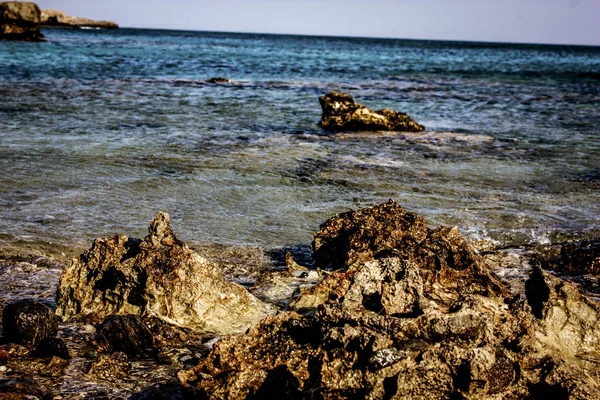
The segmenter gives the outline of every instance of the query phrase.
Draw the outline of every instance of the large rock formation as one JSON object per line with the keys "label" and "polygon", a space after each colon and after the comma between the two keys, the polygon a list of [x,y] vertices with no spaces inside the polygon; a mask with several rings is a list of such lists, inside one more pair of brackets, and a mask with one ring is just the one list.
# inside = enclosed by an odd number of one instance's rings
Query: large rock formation
{"label": "large rock formation", "polygon": [[168,214],[159,213],[149,226],[149,234],[143,241],[120,235],[110,238],[96,239],[90,249],[74,259],[62,274],[57,293],[57,315],[66,319],[77,316],[100,319],[112,314],[136,314],[144,316],[153,316],[174,325],[222,334],[244,331],[269,313],[269,308],[241,287],[226,280],[217,266],[190,250],[187,245],[177,239],[171,228]]}
{"label": "large rock formation", "polygon": [[326,95],[318,98],[322,109],[322,116],[319,124],[322,128],[333,131],[411,131],[416,132],[425,130],[424,126],[420,125],[405,113],[384,109],[373,111],[361,104],[355,103],[352,97],[348,94],[332,91]]}
{"label": "large rock formation", "polygon": [[98,21],[80,17],[76,17],[68,16],[65,12],[58,10],[46,9],[41,11],[41,25],[53,27],[90,28],[94,28],[115,29],[119,27],[116,23],[109,21]]}
{"label": "large rock formation", "polygon": [[39,8],[35,3],[29,2],[0,2],[0,39],[34,41],[39,41],[43,40],[43,36],[40,31],[41,23],[41,13]]}
{"label": "large rock formation", "polygon": [[600,239],[595,239],[566,244],[561,247],[560,260],[558,264],[559,269],[573,275],[589,274],[600,275]]}
{"label": "large rock formation", "polygon": [[271,398],[341,399],[358,398],[383,399],[532,399],[543,398],[600,399],[600,305],[582,295],[574,285],[555,278],[535,267],[526,285],[526,298],[511,295],[508,288],[495,277],[483,260],[460,236],[455,228],[428,229],[420,216],[405,212],[394,201],[380,206],[342,215],[326,222],[315,236],[315,263],[336,269],[313,289],[301,294],[295,305],[304,315],[291,311],[268,317],[244,335],[226,337],[217,342],[209,356],[194,369],[178,373],[180,382],[200,398],[223,399]]}

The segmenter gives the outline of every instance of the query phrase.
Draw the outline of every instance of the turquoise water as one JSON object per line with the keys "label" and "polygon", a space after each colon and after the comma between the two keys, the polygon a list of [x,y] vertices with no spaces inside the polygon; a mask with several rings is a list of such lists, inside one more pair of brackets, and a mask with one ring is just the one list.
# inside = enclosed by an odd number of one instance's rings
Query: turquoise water
{"label": "turquoise water", "polygon": [[[108,31],[46,29],[47,43],[0,43],[0,239],[9,242],[26,240],[86,247],[91,239],[120,232],[140,237],[157,210],[168,211],[181,238],[188,241],[277,246],[309,243],[319,224],[333,214],[394,198],[409,210],[422,213],[430,224],[456,225],[470,237],[491,239],[498,245],[561,241],[566,238],[599,235],[600,219],[600,48],[213,33],[123,29]],[[317,97],[335,89],[350,93],[357,101],[375,109],[386,107],[406,112],[433,132],[423,136],[387,134],[327,134],[317,126],[321,114]],[[229,78],[232,84],[210,84],[207,79],[218,76]]]}

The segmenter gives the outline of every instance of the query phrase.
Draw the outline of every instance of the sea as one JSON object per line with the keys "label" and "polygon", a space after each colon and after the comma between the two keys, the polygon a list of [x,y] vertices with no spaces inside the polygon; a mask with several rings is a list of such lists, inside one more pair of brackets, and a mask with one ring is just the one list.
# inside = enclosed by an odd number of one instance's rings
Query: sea
{"label": "sea", "polygon": [[[308,245],[320,224],[332,215],[394,199],[408,210],[422,214],[430,226],[454,225],[469,239],[486,241],[498,247],[552,244],[600,235],[600,47],[200,32],[135,29],[101,30],[43,29],[47,43],[0,42],[0,246],[42,244],[86,249],[94,238],[120,233],[141,238],[157,211],[169,212],[176,233],[183,241],[268,247]],[[318,98],[332,90],[345,92],[372,109],[388,108],[405,112],[428,129],[423,134],[326,132],[318,126],[321,114]],[[230,83],[211,83],[214,77],[228,78]]]}

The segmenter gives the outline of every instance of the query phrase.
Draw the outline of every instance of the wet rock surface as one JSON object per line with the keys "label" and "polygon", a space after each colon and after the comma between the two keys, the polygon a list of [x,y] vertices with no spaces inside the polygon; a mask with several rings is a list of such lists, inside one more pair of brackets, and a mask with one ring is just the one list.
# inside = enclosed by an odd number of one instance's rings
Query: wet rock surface
{"label": "wet rock surface", "polygon": [[48,337],[40,342],[40,343],[34,351],[33,355],[37,357],[46,358],[58,357],[67,360],[71,359],[70,353],[68,348],[66,344],[63,339],[52,337]]}
{"label": "wet rock surface", "polygon": [[114,314],[135,314],[147,317],[156,317],[166,322],[177,326],[223,334],[242,332],[268,314],[271,309],[239,286],[226,280],[218,266],[190,250],[188,246],[177,239],[171,228],[168,215],[160,212],[149,227],[149,235],[143,240],[132,239],[122,235],[96,240],[90,249],[71,262],[62,275],[57,293],[57,315],[67,319],[77,316],[99,319]]}
{"label": "wet rock surface", "polygon": [[154,342],[152,333],[144,324],[139,316],[135,315],[113,315],[107,317],[97,331],[97,336],[98,342],[113,351],[120,351],[132,356],[154,353]]}
{"label": "wet rock surface", "polygon": [[567,273],[577,275],[587,274],[600,275],[600,239],[596,239],[594,240],[584,241],[566,244],[562,246],[560,256],[559,269]]}
{"label": "wet rock surface", "polygon": [[52,399],[49,393],[44,390],[37,382],[30,378],[10,378],[6,379],[0,379],[0,398],[4,400],[15,400],[38,399],[43,400],[48,399],[48,400]]}
{"label": "wet rock surface", "polygon": [[377,111],[373,111],[361,104],[355,103],[354,99],[348,94],[333,91],[318,98],[322,109],[322,116],[319,125],[326,130],[335,131],[404,131],[417,132],[422,131],[426,128],[416,122],[407,114],[386,109],[382,109]]}
{"label": "wet rock surface", "polygon": [[44,339],[55,336],[58,331],[58,320],[53,311],[46,306],[32,299],[25,299],[7,305],[4,309],[2,315],[2,323],[4,336],[6,340],[16,343],[33,346],[40,344]]}
{"label": "wet rock surface", "polygon": [[115,382],[121,381],[128,376],[131,371],[132,367],[126,354],[122,352],[115,352],[111,353],[104,353],[99,355],[97,360],[91,364],[88,373],[92,378]]}
{"label": "wet rock surface", "polygon": [[537,398],[550,394],[573,399],[600,399],[600,305],[581,294],[575,285],[551,276],[534,263],[525,285],[525,298],[515,294],[491,272],[484,259],[463,240],[455,228],[440,227],[430,230],[419,216],[412,215],[391,202],[370,209],[344,214],[326,222],[315,236],[315,264],[323,263],[334,270],[312,289],[298,295],[295,306],[303,315],[290,310],[266,318],[244,335],[226,337],[217,342],[209,356],[194,369],[180,371],[180,383],[200,397],[213,398],[366,398],[380,399],[401,398],[504,399]]}
{"label": "wet rock surface", "polygon": [[41,23],[41,13],[39,8],[35,3],[29,2],[18,2],[0,2],[0,39],[31,41],[43,41],[43,35],[40,31]]}

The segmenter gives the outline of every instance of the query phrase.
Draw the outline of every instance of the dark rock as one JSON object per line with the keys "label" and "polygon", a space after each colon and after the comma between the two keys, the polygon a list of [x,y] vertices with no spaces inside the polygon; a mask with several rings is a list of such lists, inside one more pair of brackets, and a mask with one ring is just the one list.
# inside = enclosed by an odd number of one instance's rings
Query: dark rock
{"label": "dark rock", "polygon": [[179,384],[157,384],[141,392],[132,395],[128,400],[176,400],[197,399],[193,395],[189,393]]}
{"label": "dark rock", "polygon": [[49,9],[41,10],[41,24],[45,26],[54,27],[80,28],[85,27],[92,28],[115,29],[119,27],[116,23],[109,21],[98,21],[80,17],[74,17],[66,15],[63,11]]}
{"label": "dark rock", "polygon": [[221,77],[214,77],[207,80],[208,83],[221,84],[231,83],[231,80]]}
{"label": "dark rock", "polygon": [[106,345],[111,351],[120,351],[132,356],[147,354],[153,353],[154,348],[152,332],[145,326],[140,317],[136,315],[113,315],[107,317],[97,331],[97,336],[99,343]]}
{"label": "dark rock", "polygon": [[589,274],[600,275],[600,239],[595,239],[572,243],[564,244],[561,249],[559,269],[573,275]]}
{"label": "dark rock", "polygon": [[43,389],[39,384],[32,379],[28,378],[10,378],[8,379],[0,379],[0,398],[3,400],[15,400],[38,399],[49,399],[51,398],[50,394]]}
{"label": "dark rock", "polygon": [[159,213],[149,226],[149,235],[142,241],[119,235],[112,238],[96,239],[90,249],[72,261],[62,274],[57,293],[57,315],[66,319],[76,316],[102,318],[114,314],[136,314],[145,317],[156,317],[168,323],[182,327],[225,334],[244,331],[270,312],[270,308],[250,294],[242,287],[226,280],[218,266],[191,251],[188,246],[176,238],[171,228],[168,214]]}
{"label": "dark rock", "polygon": [[332,91],[326,95],[319,97],[319,101],[322,109],[322,116],[319,125],[323,128],[332,131],[404,131],[417,132],[422,131],[426,128],[417,123],[407,114],[386,109],[382,109],[377,111],[372,111],[365,106],[354,102],[353,98],[349,94]]}
{"label": "dark rock", "polygon": [[112,353],[104,353],[99,355],[97,360],[91,364],[90,368],[88,371],[88,375],[95,378],[112,382],[117,382],[127,377],[131,371],[132,366],[126,354],[122,352],[116,352]]}
{"label": "dark rock", "polygon": [[34,356],[44,358],[50,358],[55,356],[67,360],[71,359],[71,357],[68,348],[63,340],[59,338],[52,337],[48,337],[40,342],[33,354]]}
{"label": "dark rock", "polygon": [[58,331],[58,319],[50,308],[36,301],[29,299],[25,299],[10,304],[6,306],[3,312],[2,319],[4,336],[6,340],[16,343],[35,346],[39,344],[43,339],[55,336]]}
{"label": "dark rock", "polygon": [[0,39],[34,41],[42,41],[44,36],[40,33],[41,21],[41,13],[37,4],[30,2],[0,2]]}
{"label": "dark rock", "polygon": [[455,228],[428,229],[420,217],[411,215],[394,203],[388,203],[374,208],[346,214],[326,222],[321,244],[337,254],[320,254],[334,270],[320,284],[300,295],[296,302],[313,311],[303,316],[290,310],[266,318],[243,335],[224,337],[215,344],[211,352],[196,368],[178,373],[179,382],[201,398],[250,398],[264,396],[287,398],[388,398],[505,399],[537,398],[542,394],[561,393],[572,399],[600,399],[600,368],[600,305],[581,294],[575,285],[560,280],[536,268],[526,286],[528,299],[513,296],[507,287],[497,279],[483,260],[460,236]]}

